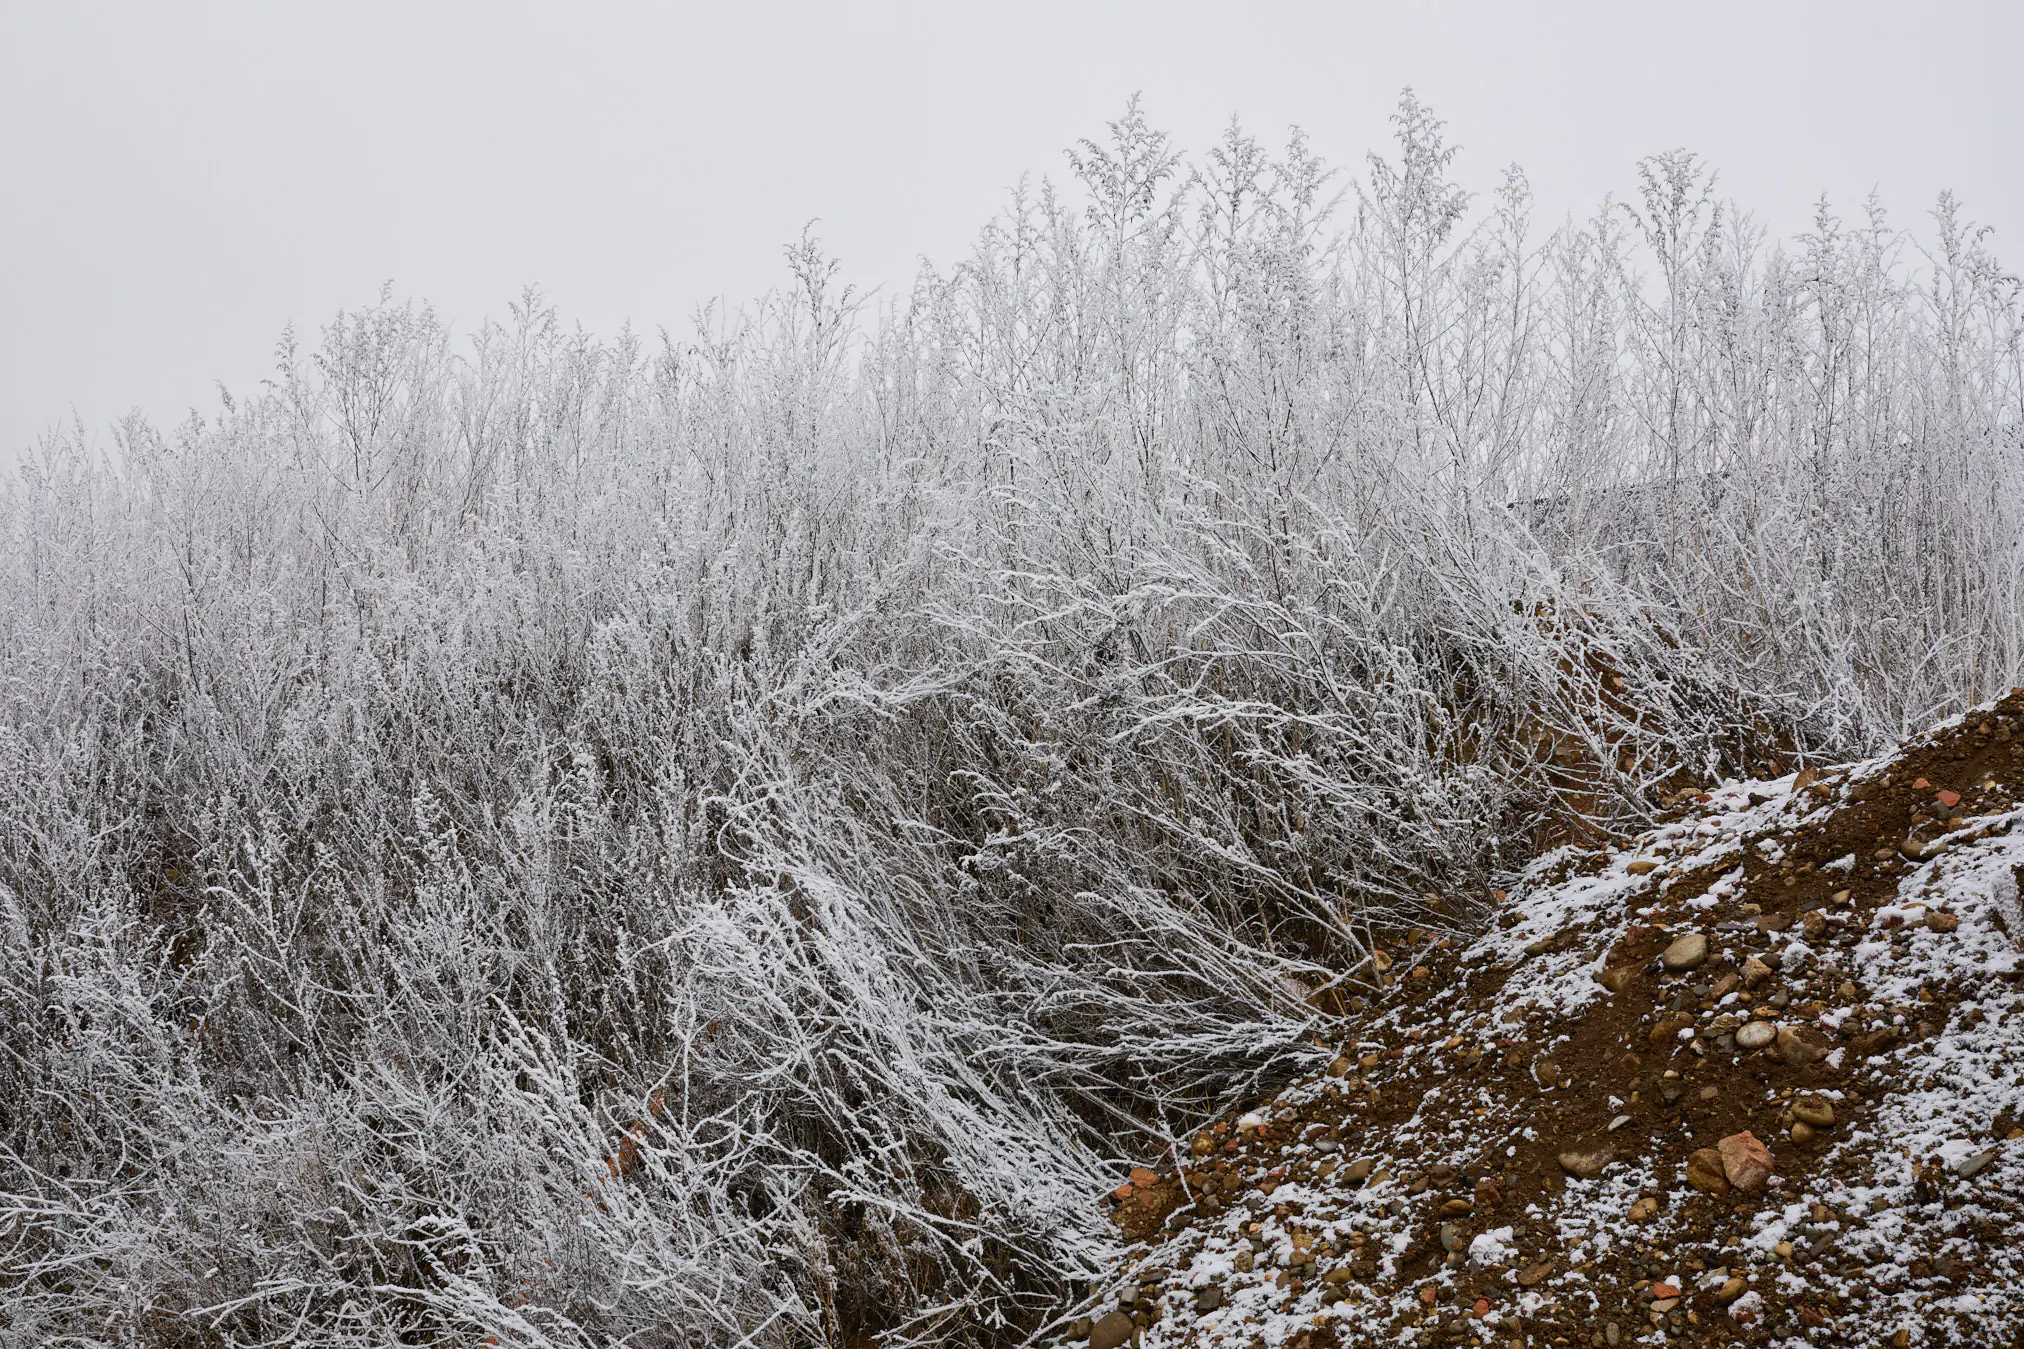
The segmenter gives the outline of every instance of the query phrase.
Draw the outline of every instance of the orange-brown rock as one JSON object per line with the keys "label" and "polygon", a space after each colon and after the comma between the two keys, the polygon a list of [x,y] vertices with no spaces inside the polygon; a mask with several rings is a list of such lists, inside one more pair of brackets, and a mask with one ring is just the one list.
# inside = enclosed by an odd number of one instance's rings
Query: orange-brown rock
{"label": "orange-brown rock", "polygon": [[1763,1188],[1773,1170],[1773,1160],[1767,1148],[1749,1130],[1723,1138],[1717,1146],[1725,1177],[1732,1187],[1745,1193],[1753,1193]]}

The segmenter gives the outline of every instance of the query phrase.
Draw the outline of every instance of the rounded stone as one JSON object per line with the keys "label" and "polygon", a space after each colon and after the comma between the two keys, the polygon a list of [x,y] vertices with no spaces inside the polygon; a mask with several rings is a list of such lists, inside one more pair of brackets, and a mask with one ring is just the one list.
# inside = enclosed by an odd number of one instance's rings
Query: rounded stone
{"label": "rounded stone", "polygon": [[1753,1051],[1766,1048],[1775,1042],[1777,1037],[1777,1026],[1770,1022],[1759,1020],[1749,1022],[1735,1032],[1735,1042],[1742,1049]]}
{"label": "rounded stone", "polygon": [[1136,1328],[1130,1317],[1123,1312],[1113,1311],[1098,1320],[1092,1329],[1089,1341],[1090,1349],[1117,1349],[1129,1342]]}
{"label": "rounded stone", "polygon": [[1709,943],[1706,934],[1696,932],[1683,934],[1675,939],[1661,955],[1662,964],[1669,971],[1683,971],[1698,968],[1706,962],[1709,952]]}
{"label": "rounded stone", "polygon": [[1816,1129],[1830,1128],[1835,1122],[1835,1114],[1832,1103],[1822,1098],[1808,1096],[1795,1101],[1792,1108],[1793,1116],[1798,1120]]}

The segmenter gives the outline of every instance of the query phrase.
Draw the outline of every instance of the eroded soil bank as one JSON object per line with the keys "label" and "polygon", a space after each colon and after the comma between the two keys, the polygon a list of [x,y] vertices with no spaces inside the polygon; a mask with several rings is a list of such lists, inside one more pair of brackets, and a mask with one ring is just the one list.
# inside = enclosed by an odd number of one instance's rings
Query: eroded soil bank
{"label": "eroded soil bank", "polygon": [[1059,1323],[1068,1341],[1209,1346],[1781,1344],[2013,1346],[2024,1342],[2024,1093],[2024,919],[2017,900],[2024,859],[2024,690],[1926,734],[1886,759],[1717,790],[1621,851],[1554,854],[1533,866],[1489,934],[1466,946],[1424,943],[1394,950],[1384,1005],[1323,1075],[1201,1133],[1178,1165],[1139,1169],[1106,1200],[1134,1244],[1118,1271]]}

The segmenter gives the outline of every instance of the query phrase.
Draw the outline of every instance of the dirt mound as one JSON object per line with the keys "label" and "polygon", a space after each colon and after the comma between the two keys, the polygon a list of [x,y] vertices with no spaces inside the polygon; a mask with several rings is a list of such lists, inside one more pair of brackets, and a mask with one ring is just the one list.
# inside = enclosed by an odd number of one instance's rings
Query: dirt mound
{"label": "dirt mound", "polygon": [[1562,852],[1540,860],[1506,900],[1494,931],[1469,945],[1428,941],[1394,951],[1384,1001],[1323,1076],[1197,1136],[1180,1167],[1137,1171],[1107,1200],[1135,1245],[1120,1270],[1062,1323],[1066,1335],[1108,1349],[1120,1343],[1267,1346],[1740,1344],[2024,1344],[2024,958],[2018,892],[2024,849],[2024,691],[1927,734],[1887,759],[1717,790],[1620,852]]}

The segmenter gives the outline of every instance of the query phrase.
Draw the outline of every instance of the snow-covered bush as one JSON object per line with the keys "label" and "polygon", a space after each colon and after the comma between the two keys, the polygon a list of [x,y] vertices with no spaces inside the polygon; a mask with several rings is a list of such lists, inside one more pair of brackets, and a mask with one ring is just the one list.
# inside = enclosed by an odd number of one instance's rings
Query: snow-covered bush
{"label": "snow-covered bush", "polygon": [[1930,253],[1868,211],[1773,247],[1678,153],[1647,161],[1634,203],[1540,234],[1515,170],[1480,205],[1455,185],[1440,123],[1407,97],[1397,153],[1345,187],[1298,138],[1277,158],[1235,130],[1192,169],[1133,111],[1073,156],[1074,188],[1022,189],[964,262],[872,313],[811,242],[790,250],[791,288],[682,342],[570,333],[532,296],[466,346],[391,297],[283,350],[273,384],[169,433],[132,420],[109,463],[51,443],[0,502],[0,1336],[18,1344],[666,1345],[1013,1341],[1110,1249],[1094,1194],[1215,1108],[1310,1059],[1317,1024],[1350,1008],[1378,925],[1467,923],[1498,874],[1543,840],[1595,836],[1649,811],[1661,786],[1874,744],[2019,679],[2023,456],[2017,287],[1944,201]]}

